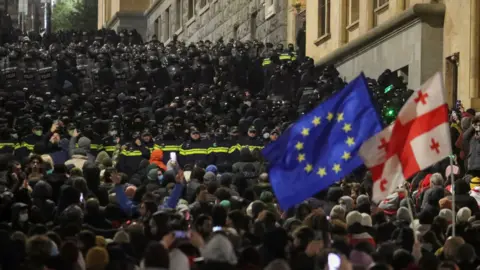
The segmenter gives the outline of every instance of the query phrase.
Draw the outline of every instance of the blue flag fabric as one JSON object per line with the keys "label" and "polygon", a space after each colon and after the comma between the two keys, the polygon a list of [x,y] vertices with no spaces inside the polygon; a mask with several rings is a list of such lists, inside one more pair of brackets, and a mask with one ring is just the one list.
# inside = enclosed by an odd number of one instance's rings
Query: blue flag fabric
{"label": "blue flag fabric", "polygon": [[312,111],[299,119],[293,126],[288,129],[275,141],[266,146],[262,152],[265,158],[269,163],[269,175],[272,186],[281,208],[285,210],[299,203],[343,178],[363,164],[358,152],[363,142],[382,130],[383,126],[380,117],[373,105],[365,77],[361,74],[343,89],[335,94]]}

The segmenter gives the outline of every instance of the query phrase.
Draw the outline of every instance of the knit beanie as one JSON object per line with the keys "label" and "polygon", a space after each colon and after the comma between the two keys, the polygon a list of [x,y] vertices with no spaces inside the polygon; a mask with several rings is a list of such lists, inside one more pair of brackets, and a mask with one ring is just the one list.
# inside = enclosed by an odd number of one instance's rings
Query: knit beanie
{"label": "knit beanie", "polygon": [[369,204],[370,204],[370,201],[368,196],[364,194],[362,194],[358,196],[356,200],[356,205]]}
{"label": "knit beanie", "polygon": [[356,211],[351,211],[353,212],[348,213],[346,217],[346,220],[347,226],[350,226],[356,223],[362,224],[362,214],[360,212]]}
{"label": "knit beanie", "polygon": [[85,260],[86,265],[86,269],[103,269],[108,265],[109,261],[109,255],[106,249],[101,247],[92,247],[87,253]]}
{"label": "knit beanie", "polygon": [[89,151],[91,147],[91,140],[86,137],[81,137],[78,141],[78,148],[84,149],[85,151]]}
{"label": "knit beanie", "polygon": [[458,222],[468,222],[468,221],[471,216],[471,210],[469,208],[465,207],[462,207],[457,213],[457,218]]}
{"label": "knit beanie", "polygon": [[346,214],[345,210],[342,206],[338,205],[335,205],[331,210],[330,214],[330,218],[333,220],[334,219],[339,219],[343,221],[345,220],[345,216]]}
{"label": "knit beanie", "polygon": [[361,216],[362,216],[362,220],[361,225],[365,227],[372,227],[372,220],[370,215],[365,213],[362,213]]}
{"label": "knit beanie", "polygon": [[438,216],[443,218],[450,224],[451,224],[453,219],[452,212],[450,209],[441,209],[438,215]]}
{"label": "knit beanie", "polygon": [[130,238],[129,234],[122,230],[120,230],[114,235],[113,242],[120,244],[128,243],[130,242]]}
{"label": "knit beanie", "polygon": [[409,223],[411,222],[410,214],[408,208],[404,207],[400,207],[397,211],[396,218],[397,216],[397,220],[401,221],[405,221]]}
{"label": "knit beanie", "polygon": [[216,174],[218,170],[216,166],[214,165],[211,165],[207,166],[205,171],[207,172],[211,172],[215,175]]}
{"label": "knit beanie", "polygon": [[96,246],[105,248],[107,246],[107,242],[105,238],[102,236],[96,236]]}

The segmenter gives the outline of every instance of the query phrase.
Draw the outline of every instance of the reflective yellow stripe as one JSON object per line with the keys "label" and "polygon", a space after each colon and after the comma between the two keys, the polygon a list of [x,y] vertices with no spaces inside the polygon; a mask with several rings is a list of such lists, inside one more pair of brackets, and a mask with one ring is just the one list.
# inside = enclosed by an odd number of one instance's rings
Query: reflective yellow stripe
{"label": "reflective yellow stripe", "polygon": [[114,152],[116,150],[116,146],[105,146],[104,149],[105,151],[110,152]]}
{"label": "reflective yellow stripe", "polygon": [[179,150],[181,146],[182,145],[166,145],[162,147],[161,145],[157,145],[157,143],[154,147],[154,149],[159,149],[165,151],[173,152],[174,151],[179,151]]}
{"label": "reflective yellow stripe", "polygon": [[0,148],[7,147],[14,147],[17,145],[14,143],[0,143]]}
{"label": "reflective yellow stripe", "polygon": [[[100,144],[91,144],[90,147],[91,150],[100,150],[104,148],[104,146]],[[78,147],[79,149],[78,143],[75,145],[77,149]]]}
{"label": "reflective yellow stripe", "polygon": [[91,145],[90,149],[95,150],[100,150],[104,148],[104,146],[100,144],[91,144]]}
{"label": "reflective yellow stripe", "polygon": [[260,150],[264,148],[263,146],[248,146],[249,150],[252,151],[256,149],[260,149]]}
{"label": "reflective yellow stripe", "polygon": [[122,152],[121,150],[121,155],[128,156],[141,156],[142,154],[142,152],[138,150],[132,151],[123,150]]}
{"label": "reflective yellow stripe", "polygon": [[179,154],[182,155],[195,155],[208,154],[208,149],[202,148],[196,148],[192,149],[180,149]]}
{"label": "reflective yellow stripe", "polygon": [[208,153],[228,153],[229,151],[229,147],[212,147],[208,148]]}
{"label": "reflective yellow stripe", "polygon": [[279,57],[280,60],[290,60],[291,58],[291,56],[286,54],[281,54]]}
{"label": "reflective yellow stripe", "polygon": [[21,143],[16,143],[14,146],[14,148],[15,150],[23,147]]}
{"label": "reflective yellow stripe", "polygon": [[232,146],[229,148],[229,149],[228,153],[230,154],[236,151],[241,149],[241,145],[237,144]]}
{"label": "reflective yellow stripe", "polygon": [[268,58],[267,58],[263,60],[262,65],[263,66],[268,65],[272,63],[270,59]]}
{"label": "reflective yellow stripe", "polygon": [[16,149],[24,147],[31,151],[33,151],[34,145],[26,143],[27,142],[24,142],[20,144],[19,143],[18,147],[15,147]]}

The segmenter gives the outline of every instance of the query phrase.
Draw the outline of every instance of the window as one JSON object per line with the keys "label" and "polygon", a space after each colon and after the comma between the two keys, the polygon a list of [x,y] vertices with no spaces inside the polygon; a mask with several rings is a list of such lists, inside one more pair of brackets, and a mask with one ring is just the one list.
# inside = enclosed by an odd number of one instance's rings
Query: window
{"label": "window", "polygon": [[276,14],[276,1],[278,0],[265,0],[265,18],[266,20],[270,18]]}
{"label": "window", "polygon": [[375,10],[383,7],[387,5],[388,5],[389,1],[390,0],[373,0],[374,2],[374,8]]}
{"label": "window", "polygon": [[182,13],[183,15],[182,8],[182,0],[177,0],[176,3],[176,30],[179,30],[182,26]]}
{"label": "window", "polygon": [[165,30],[166,28],[165,35],[165,41],[167,41],[170,37],[170,27],[171,29],[170,22],[170,7],[165,10]]}
{"label": "window", "polygon": [[321,37],[325,35],[330,33],[330,0],[319,0],[319,4],[318,11],[319,12],[318,17],[319,21],[318,30],[318,36]]}
{"label": "window", "polygon": [[160,40],[161,36],[160,28],[159,25],[160,17],[156,19],[154,23],[154,31],[153,36],[154,34],[157,38],[157,40]]}
{"label": "window", "polygon": [[348,11],[348,19],[347,26],[357,22],[359,21],[359,0],[348,0],[347,5],[348,3],[347,13]]}
{"label": "window", "polygon": [[257,12],[255,12],[251,15],[250,20],[250,39],[254,39],[256,38],[257,24],[256,19],[257,21]]}
{"label": "window", "polygon": [[239,27],[236,23],[234,26],[233,35],[233,39],[236,40],[238,39],[238,31]]}
{"label": "window", "polygon": [[200,0],[200,8],[202,8],[206,6],[207,2],[207,0]]}
{"label": "window", "polygon": [[191,19],[195,14],[194,8],[195,10],[195,5],[194,0],[188,0],[188,19]]}

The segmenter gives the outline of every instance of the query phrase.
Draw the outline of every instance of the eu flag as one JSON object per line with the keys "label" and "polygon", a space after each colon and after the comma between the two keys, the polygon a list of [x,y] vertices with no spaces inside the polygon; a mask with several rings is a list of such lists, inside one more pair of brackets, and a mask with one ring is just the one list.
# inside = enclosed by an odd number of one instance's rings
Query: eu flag
{"label": "eu flag", "polygon": [[293,126],[288,129],[274,142],[266,146],[262,152],[264,156],[269,162],[269,174],[272,187],[282,209],[287,209],[299,203],[343,178],[363,164],[358,152],[363,142],[382,130],[382,122],[373,104],[365,78],[362,73],[342,90],[336,93],[312,111],[299,119]]}

